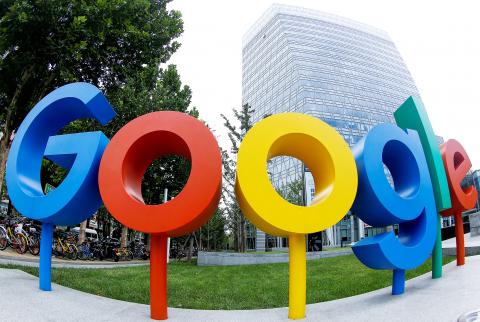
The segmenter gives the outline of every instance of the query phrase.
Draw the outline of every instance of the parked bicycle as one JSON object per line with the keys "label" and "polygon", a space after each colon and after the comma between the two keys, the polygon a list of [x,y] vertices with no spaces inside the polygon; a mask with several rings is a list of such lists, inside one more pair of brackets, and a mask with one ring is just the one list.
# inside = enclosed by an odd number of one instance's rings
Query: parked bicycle
{"label": "parked bicycle", "polygon": [[83,242],[83,243],[77,246],[78,252],[78,259],[83,260],[95,260],[94,255],[90,248],[90,242],[86,241]]}
{"label": "parked bicycle", "polygon": [[103,239],[102,239],[101,243],[102,245],[104,257],[106,259],[111,259],[117,262],[118,262],[120,258],[118,256],[115,250],[119,248],[120,248],[120,241],[115,238],[107,237]]}
{"label": "parked bicycle", "polygon": [[61,232],[57,234],[54,240],[52,247],[53,254],[58,257],[69,258],[67,259],[76,260],[78,257],[78,249],[76,245],[76,237],[71,233]]}
{"label": "parked bicycle", "polygon": [[148,252],[144,243],[138,240],[132,240],[131,242],[130,240],[128,247],[130,251],[132,254],[132,258],[135,259],[141,259],[145,260],[149,258],[149,252]]}
{"label": "parked bicycle", "polygon": [[96,259],[97,259],[102,261],[105,257],[104,249],[103,245],[100,241],[96,240],[90,243],[90,248],[93,254],[93,258]]}
{"label": "parked bicycle", "polygon": [[115,254],[114,261],[118,262],[120,260],[131,260],[133,259],[133,255],[131,251],[127,248],[117,247],[119,248],[114,248],[114,250],[113,250]]}
{"label": "parked bicycle", "polygon": [[2,224],[0,224],[0,250],[4,250],[9,246],[13,249],[20,254],[24,254],[28,249],[28,241],[26,235],[22,232],[22,228],[23,224],[18,221],[18,219],[8,219]]}
{"label": "parked bicycle", "polygon": [[[72,229],[71,231],[66,232],[55,230],[52,248],[52,252],[53,256],[74,260],[78,259],[83,260],[111,260],[117,262],[121,260],[126,260],[141,259],[145,260],[149,259],[149,252],[145,244],[138,239],[128,242],[127,247],[121,247],[120,241],[115,238],[107,237],[100,240],[93,238],[87,238],[82,244],[78,244],[79,234],[79,230]],[[10,247],[20,254],[29,252],[33,255],[38,255],[40,250],[41,226],[35,221],[22,217],[16,217],[7,219],[0,223],[0,252]]]}
{"label": "parked bicycle", "polygon": [[35,225],[33,222],[29,221],[23,220],[22,234],[23,234],[27,237],[28,251],[33,255],[38,255],[40,251],[40,233],[39,226]]}

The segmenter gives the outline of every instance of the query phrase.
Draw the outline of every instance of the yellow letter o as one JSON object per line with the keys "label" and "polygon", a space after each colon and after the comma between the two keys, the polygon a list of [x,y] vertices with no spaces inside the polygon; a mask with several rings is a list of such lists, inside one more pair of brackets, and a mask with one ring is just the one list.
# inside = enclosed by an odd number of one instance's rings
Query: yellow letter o
{"label": "yellow letter o", "polygon": [[[287,236],[291,234],[307,234],[321,231],[337,223],[348,212],[355,198],[358,181],[355,161],[348,145],[336,130],[318,118],[298,113],[283,113],[271,116],[257,123],[246,135],[240,146],[237,162],[237,172],[236,191],[237,199],[242,210],[252,223],[267,233],[278,236]],[[311,205],[307,207],[291,204],[280,196],[271,184],[267,171],[267,160],[277,156],[287,156],[294,157],[303,161],[313,174],[315,185],[315,198]]]}

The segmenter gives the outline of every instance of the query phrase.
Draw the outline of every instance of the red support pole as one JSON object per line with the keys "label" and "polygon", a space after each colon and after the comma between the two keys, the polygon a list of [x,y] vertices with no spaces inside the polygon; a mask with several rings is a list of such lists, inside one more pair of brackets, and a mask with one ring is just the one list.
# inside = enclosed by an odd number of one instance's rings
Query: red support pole
{"label": "red support pole", "polygon": [[456,246],[457,266],[460,266],[465,264],[465,257],[464,236],[464,232],[462,214],[461,212],[456,212],[455,215],[455,224]]}
{"label": "red support pole", "polygon": [[153,234],[151,235],[150,268],[150,298],[151,318],[157,320],[165,320],[168,318],[167,309],[167,244],[168,237],[165,235]]}

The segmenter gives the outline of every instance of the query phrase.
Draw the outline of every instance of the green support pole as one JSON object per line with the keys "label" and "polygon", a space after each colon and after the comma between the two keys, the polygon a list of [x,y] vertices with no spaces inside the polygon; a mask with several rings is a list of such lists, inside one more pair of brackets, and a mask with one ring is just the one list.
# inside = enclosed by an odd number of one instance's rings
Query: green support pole
{"label": "green support pole", "polygon": [[438,215],[438,232],[436,241],[433,249],[432,256],[432,278],[434,279],[443,277],[442,276],[442,249],[441,228],[441,217],[442,216]]}

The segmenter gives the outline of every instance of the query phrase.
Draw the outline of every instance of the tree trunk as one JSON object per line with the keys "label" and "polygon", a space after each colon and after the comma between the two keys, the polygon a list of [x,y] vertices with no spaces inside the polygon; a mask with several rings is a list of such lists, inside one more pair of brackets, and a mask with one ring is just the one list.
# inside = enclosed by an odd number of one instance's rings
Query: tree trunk
{"label": "tree trunk", "polygon": [[246,252],[247,248],[246,249],[247,245],[247,238],[246,233],[247,235],[246,228],[246,221],[244,217],[243,220],[243,246],[244,244],[243,249],[243,251]]}
{"label": "tree trunk", "polygon": [[83,221],[80,225],[79,234],[79,244],[81,244],[85,241],[86,233],[87,220]]}
{"label": "tree trunk", "polygon": [[194,231],[194,233],[192,235],[194,239],[195,244],[197,248],[197,250],[200,250],[199,245],[199,243],[196,235]]}
{"label": "tree trunk", "polygon": [[199,232],[199,250],[203,250],[202,232],[202,227],[200,227]]}
{"label": "tree trunk", "polygon": [[207,223],[207,251],[210,251],[210,236],[209,223]]}
{"label": "tree trunk", "polygon": [[149,252],[150,250],[151,242],[151,238],[150,234],[145,234],[146,236],[146,247]]}
{"label": "tree trunk", "polygon": [[241,252],[241,228],[240,230],[241,224],[239,220],[238,220],[236,224],[236,237],[237,239],[236,244],[236,248],[238,252]]}
{"label": "tree trunk", "polygon": [[128,227],[124,226],[122,226],[121,239],[121,246],[122,248],[126,248],[127,247],[128,231]]}
{"label": "tree trunk", "polygon": [[11,132],[12,132],[12,121],[13,111],[15,110],[18,98],[24,85],[29,78],[33,69],[33,66],[29,66],[22,74],[21,80],[17,86],[14,94],[11,101],[6,110],[5,122],[4,129],[4,135],[0,145],[1,149],[0,154],[0,199],[1,197],[1,193],[3,189],[3,184],[5,175],[7,156],[8,158],[8,150]]}
{"label": "tree trunk", "polygon": [[193,243],[194,241],[191,235],[190,237],[189,247],[187,255],[187,261],[189,261],[192,259],[193,247]]}
{"label": "tree trunk", "polygon": [[102,227],[103,232],[102,237],[103,238],[107,237],[109,234],[108,229],[109,231],[109,220],[108,218],[104,218],[103,220]]}
{"label": "tree trunk", "polygon": [[3,184],[5,175],[6,165],[9,149],[8,145],[10,133],[5,129],[4,137],[1,143],[0,148],[1,146],[0,157],[0,200],[2,196],[2,194]]}
{"label": "tree trunk", "polygon": [[240,228],[239,226],[240,234],[240,242],[239,240],[240,248],[240,252],[245,252],[246,250],[246,234],[245,219],[243,215],[241,215],[240,222]]}
{"label": "tree trunk", "polygon": [[11,121],[11,109],[10,107],[7,111],[6,119],[5,120],[4,133],[0,146],[1,151],[0,152],[0,199],[2,196],[3,186],[5,175],[6,167],[6,163],[8,156],[9,149],[9,145],[11,133],[10,125]]}
{"label": "tree trunk", "polygon": [[107,232],[107,237],[111,237],[113,232],[113,223],[111,215],[108,221]]}

